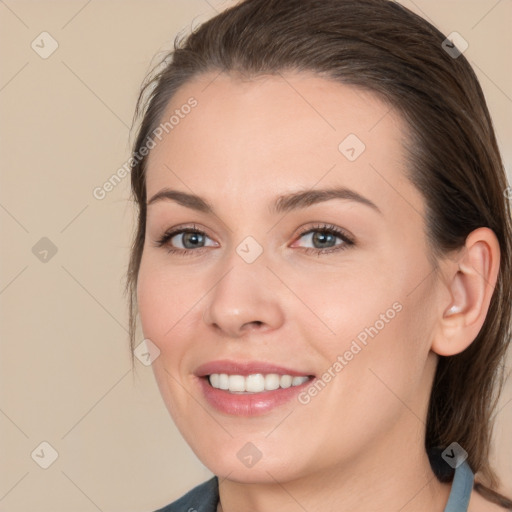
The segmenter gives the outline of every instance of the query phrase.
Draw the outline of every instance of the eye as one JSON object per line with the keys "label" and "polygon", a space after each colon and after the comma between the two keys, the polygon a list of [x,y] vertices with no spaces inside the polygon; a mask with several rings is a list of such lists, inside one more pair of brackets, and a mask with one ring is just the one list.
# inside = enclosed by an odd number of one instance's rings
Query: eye
{"label": "eye", "polygon": [[[194,227],[179,227],[169,231],[166,231],[160,239],[156,241],[155,245],[158,247],[166,246],[169,253],[176,253],[183,255],[201,252],[200,250],[206,247],[205,243],[207,239],[211,240],[204,232]],[[210,245],[216,246],[216,242]]]}
{"label": "eye", "polygon": [[[215,247],[219,245],[210,239],[205,232],[193,225],[192,227],[188,226],[180,226],[167,231],[154,243],[158,247],[166,247],[168,252],[180,255],[191,255],[201,253],[209,246]],[[303,239],[314,245],[311,247],[300,248],[307,254],[313,253],[319,256],[325,254],[346,249],[355,244],[353,238],[343,230],[333,225],[321,224],[310,227],[299,235],[298,240]],[[206,246],[208,239],[212,242]]]}
{"label": "eye", "polygon": [[[332,225],[323,224],[310,227],[299,236],[299,239],[304,239],[313,245],[313,247],[305,247],[304,252],[308,254],[311,253],[319,255],[347,249],[349,247],[355,244],[354,239],[343,230]],[[336,239],[340,240],[337,243]]]}

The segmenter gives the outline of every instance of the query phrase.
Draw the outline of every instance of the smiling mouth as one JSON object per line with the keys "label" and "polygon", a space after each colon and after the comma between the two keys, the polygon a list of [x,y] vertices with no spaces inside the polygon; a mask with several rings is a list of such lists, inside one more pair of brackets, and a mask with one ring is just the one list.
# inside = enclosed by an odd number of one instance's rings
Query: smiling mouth
{"label": "smiling mouth", "polygon": [[254,394],[299,386],[315,377],[310,375],[298,376],[283,374],[270,373],[266,374],[258,373],[246,375],[219,373],[213,373],[205,377],[210,386],[216,389],[223,390],[235,394]]}

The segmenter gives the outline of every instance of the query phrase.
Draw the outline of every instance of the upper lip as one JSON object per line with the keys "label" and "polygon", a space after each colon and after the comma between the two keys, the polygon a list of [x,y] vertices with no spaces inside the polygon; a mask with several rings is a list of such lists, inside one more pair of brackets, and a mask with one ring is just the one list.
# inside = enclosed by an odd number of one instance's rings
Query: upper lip
{"label": "upper lip", "polygon": [[271,374],[273,373],[281,375],[302,376],[308,376],[313,375],[309,372],[305,371],[295,370],[285,367],[262,361],[244,361],[222,360],[217,360],[203,364],[196,369],[195,374],[199,377],[204,377],[213,374],[219,374],[224,373],[232,375],[241,375],[245,376],[258,373],[265,374]]}

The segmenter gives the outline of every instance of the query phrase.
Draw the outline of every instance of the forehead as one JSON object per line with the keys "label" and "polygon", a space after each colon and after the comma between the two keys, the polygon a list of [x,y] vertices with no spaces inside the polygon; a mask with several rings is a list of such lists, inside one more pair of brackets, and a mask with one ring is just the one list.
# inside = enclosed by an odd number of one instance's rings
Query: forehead
{"label": "forehead", "polygon": [[[192,188],[196,194],[209,197],[227,187],[241,199],[250,191],[251,197],[275,195],[281,191],[331,185],[351,187],[372,198],[379,197],[381,204],[391,202],[401,195],[421,207],[421,198],[405,177],[404,141],[408,130],[399,115],[374,94],[308,73],[291,72],[249,79],[220,73],[203,74],[181,87],[173,97],[162,116],[162,123],[168,122],[167,129],[150,153],[147,168],[147,182],[148,198],[163,187]],[[195,103],[193,109],[186,106]]]}

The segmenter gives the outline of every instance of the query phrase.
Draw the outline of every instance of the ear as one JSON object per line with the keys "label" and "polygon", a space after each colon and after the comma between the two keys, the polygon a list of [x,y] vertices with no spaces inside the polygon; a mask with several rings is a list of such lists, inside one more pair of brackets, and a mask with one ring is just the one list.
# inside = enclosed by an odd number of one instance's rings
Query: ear
{"label": "ear", "polygon": [[468,235],[464,248],[460,252],[455,260],[449,259],[443,263],[443,273],[447,292],[440,301],[437,327],[432,344],[432,351],[442,356],[449,356],[457,354],[463,351],[474,341],[481,329],[486,317],[499,272],[500,258],[500,250],[499,243],[495,234],[491,229],[483,227],[475,230]]}

